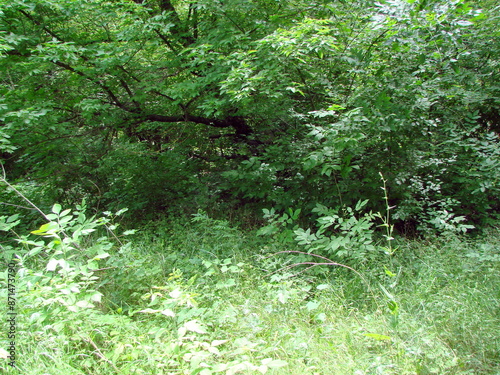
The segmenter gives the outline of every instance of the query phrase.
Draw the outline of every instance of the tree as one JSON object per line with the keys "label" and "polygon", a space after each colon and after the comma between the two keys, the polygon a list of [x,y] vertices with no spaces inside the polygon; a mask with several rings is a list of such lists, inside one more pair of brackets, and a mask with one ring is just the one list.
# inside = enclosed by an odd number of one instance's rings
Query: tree
{"label": "tree", "polygon": [[[498,149],[494,131],[498,132],[498,43],[493,2],[483,1],[483,12],[462,1],[305,1],[233,0],[222,1],[38,0],[3,1],[0,16],[0,69],[6,73],[1,80],[0,122],[3,157],[12,176],[38,178],[51,185],[56,198],[80,196],[97,197],[105,204],[134,206],[138,210],[164,208],[173,200],[200,196],[202,189],[210,196],[232,195],[238,199],[283,208],[296,205],[310,208],[319,202],[330,205],[354,204],[362,194],[377,208],[380,170],[386,173],[401,220],[429,219],[427,212],[450,210],[469,215],[486,215],[498,206],[489,204],[498,191]],[[469,195],[474,194],[473,205],[466,207]],[[482,212],[474,213],[471,207],[482,206]]]}

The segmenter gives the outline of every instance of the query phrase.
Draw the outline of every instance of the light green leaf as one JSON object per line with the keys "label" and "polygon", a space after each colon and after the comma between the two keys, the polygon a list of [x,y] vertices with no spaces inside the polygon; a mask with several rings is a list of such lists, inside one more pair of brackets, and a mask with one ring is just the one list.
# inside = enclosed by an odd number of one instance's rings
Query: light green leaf
{"label": "light green leaf", "polygon": [[30,250],[28,254],[29,256],[33,256],[39,254],[43,249],[43,247],[38,246]]}
{"label": "light green leaf", "polygon": [[311,311],[317,309],[319,307],[320,303],[316,301],[310,301],[306,304],[306,309],[307,307],[308,311]]}
{"label": "light green leaf", "polygon": [[58,215],[61,217],[67,216],[71,211],[71,209],[67,209],[63,211]]}
{"label": "light green leaf", "polygon": [[84,308],[93,308],[94,306],[93,304],[87,301],[79,301],[75,304],[77,307]]}
{"label": "light green leaf", "polygon": [[388,269],[384,267],[385,271],[385,272],[389,277],[393,277],[398,276],[392,272]]}
{"label": "light green leaf", "polygon": [[43,224],[38,230],[31,231],[30,233],[36,235],[47,235],[50,230],[54,227],[54,223],[45,223],[47,224]]}
{"label": "light green leaf", "polygon": [[286,361],[273,359],[271,358],[267,358],[262,360],[262,364],[270,368],[277,368],[287,366],[288,364]]}
{"label": "light green leaf", "polygon": [[323,322],[325,321],[327,317],[325,313],[321,313],[319,314],[314,318],[317,320]]}
{"label": "light green leaf", "polygon": [[161,311],[161,314],[166,315],[164,316],[174,317],[177,315],[170,309],[165,309]]}
{"label": "light green leaf", "polygon": [[50,259],[46,267],[47,271],[55,271],[59,262],[57,259],[51,258],[53,259]]}
{"label": "light green leaf", "polygon": [[387,341],[392,340],[392,338],[388,336],[374,333],[366,333],[368,334],[364,334],[364,336],[372,338],[378,341]]}
{"label": "light green leaf", "polygon": [[1,348],[0,349],[0,358],[5,359],[7,359],[9,356],[9,354],[5,349]]}
{"label": "light green leaf", "polygon": [[161,312],[161,310],[157,310],[149,308],[145,308],[147,309],[144,309],[137,312],[151,314],[155,314],[159,312]]}
{"label": "light green leaf", "polygon": [[182,293],[179,289],[175,289],[175,290],[169,293],[169,296],[174,299],[178,299],[182,294]]}
{"label": "light green leaf", "polygon": [[395,301],[395,298],[383,285],[379,284],[380,287],[384,293],[390,300]]}
{"label": "light green leaf", "polygon": [[215,347],[218,346],[225,344],[225,343],[229,341],[227,340],[215,340],[211,342],[211,346]]}
{"label": "light green leaf", "polygon": [[96,255],[94,258],[95,260],[104,259],[110,256],[110,254],[108,253],[103,253]]}
{"label": "light green leaf", "polygon": [[57,220],[58,219],[58,215],[54,214],[47,214],[46,217],[48,220],[53,221]]}
{"label": "light green leaf", "polygon": [[206,334],[207,332],[196,320],[192,320],[187,322],[183,325],[186,330],[189,331],[201,334]]}
{"label": "light green leaf", "polygon": [[52,210],[53,213],[58,214],[60,213],[62,208],[60,204],[57,203],[53,205]]}

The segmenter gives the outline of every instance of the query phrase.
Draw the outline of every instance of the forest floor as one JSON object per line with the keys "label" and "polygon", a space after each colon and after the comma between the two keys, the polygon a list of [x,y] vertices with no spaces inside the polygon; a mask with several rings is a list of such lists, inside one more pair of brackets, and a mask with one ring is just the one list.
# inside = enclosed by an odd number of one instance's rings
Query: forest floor
{"label": "forest floor", "polygon": [[[377,261],[349,264],[353,269],[330,265],[308,266],[291,264],[305,261],[292,253],[276,253],[301,249],[294,244],[285,245],[233,227],[226,222],[206,218],[198,222],[154,224],[129,237],[130,243],[117,249],[109,248],[107,262],[85,286],[102,294],[93,305],[74,307],[61,297],[75,294],[79,300],[84,287],[82,282],[60,286],[56,281],[43,283],[44,269],[26,271],[18,276],[16,351],[16,369],[9,367],[5,358],[0,359],[0,368],[6,373],[29,375],[118,374],[364,374],[500,374],[500,231],[492,229],[479,239],[455,236],[437,237],[431,240],[396,239],[394,256],[381,256]],[[106,247],[101,239],[87,239],[87,248]],[[21,277],[34,277],[38,274],[39,283],[22,286]]]}

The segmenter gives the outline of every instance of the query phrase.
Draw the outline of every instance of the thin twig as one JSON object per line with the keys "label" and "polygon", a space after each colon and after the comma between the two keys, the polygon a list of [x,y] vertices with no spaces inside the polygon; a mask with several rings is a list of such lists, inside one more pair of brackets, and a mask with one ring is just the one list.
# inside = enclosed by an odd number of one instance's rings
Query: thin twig
{"label": "thin twig", "polygon": [[267,276],[274,274],[280,271],[289,269],[297,266],[304,265],[311,265],[304,270],[292,276],[295,276],[306,271],[311,268],[321,265],[332,266],[337,266],[342,267],[348,269],[352,271],[361,278],[363,282],[367,285],[369,292],[374,296],[375,296],[368,281],[364,278],[362,274],[351,267],[344,264],[338,263],[331,260],[325,257],[316,254],[293,250],[288,250],[275,253],[266,259],[278,254],[299,254],[306,255],[326,260],[326,262],[301,262],[290,265],[283,267],[278,270],[266,275]]}
{"label": "thin twig", "polygon": [[90,271],[95,272],[102,271],[111,269],[115,269],[119,267],[116,267],[112,266],[114,267],[109,267],[97,269],[93,269]]}
{"label": "thin twig", "polygon": [[12,204],[4,202],[0,202],[0,204],[11,206],[18,208],[20,208],[30,210],[34,210],[36,209],[28,207]]}
{"label": "thin twig", "polygon": [[288,250],[284,251],[281,251],[274,254],[275,255],[285,253],[294,253],[311,256],[322,259],[328,261],[323,263],[319,262],[303,262],[297,263],[291,266],[297,266],[303,264],[329,265],[338,266],[349,269],[355,273],[366,282],[366,281],[362,275],[357,271],[351,267],[344,264],[338,263],[331,260],[323,256],[318,255],[313,253],[309,253],[300,251],[292,250]]}
{"label": "thin twig", "polygon": [[[29,204],[38,212],[42,215],[47,222],[52,222],[52,220],[48,218],[48,216],[30,200],[6,180],[6,173],[3,165],[1,163],[0,165],[2,169],[3,175],[0,179],[1,182],[3,182],[22,198]],[[72,238],[63,230],[61,230],[62,235],[67,238]],[[73,242],[71,243],[76,247],[81,250],[83,250],[81,246],[77,243]]]}
{"label": "thin twig", "polygon": [[84,338],[82,337],[83,340],[88,343],[92,345],[95,349],[94,353],[100,358],[113,367],[113,368],[117,373],[121,374],[121,371],[117,368],[115,364],[103,355],[103,354],[97,346],[93,341],[92,339],[88,338]]}
{"label": "thin twig", "polygon": [[20,196],[28,203],[38,212],[48,221],[50,222],[50,221],[45,213],[40,209],[24,195],[6,180],[6,172],[3,165],[1,164],[0,164],[3,174],[1,181],[3,182],[10,188]]}

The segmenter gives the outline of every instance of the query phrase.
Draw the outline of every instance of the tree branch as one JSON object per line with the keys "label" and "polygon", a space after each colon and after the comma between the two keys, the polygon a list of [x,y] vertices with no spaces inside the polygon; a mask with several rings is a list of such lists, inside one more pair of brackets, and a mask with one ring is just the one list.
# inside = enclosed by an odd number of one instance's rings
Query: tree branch
{"label": "tree branch", "polygon": [[108,95],[116,106],[129,112],[132,111],[126,107],[118,98],[109,87],[100,82],[93,78],[88,76],[84,73],[75,69],[75,68],[67,64],[60,61],[51,61],[55,64],[71,72],[81,76],[92,82],[102,88]]}
{"label": "tree branch", "polygon": [[152,121],[168,123],[181,122],[192,122],[218,128],[225,128],[232,127],[236,130],[236,134],[243,136],[246,136],[252,133],[252,129],[250,127],[242,117],[238,116],[230,116],[225,119],[218,119],[195,116],[188,114],[184,115],[166,116],[164,115],[150,114],[145,117],[145,121]]}
{"label": "tree branch", "polygon": [[186,26],[182,22],[175,8],[170,0],[160,0],[159,6],[162,11],[166,12],[170,19],[170,21],[175,25],[171,29],[172,34],[177,35],[179,38],[181,44],[186,47],[195,42],[195,40],[189,33]]}

